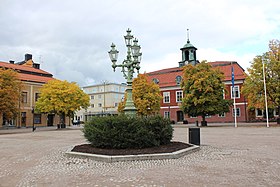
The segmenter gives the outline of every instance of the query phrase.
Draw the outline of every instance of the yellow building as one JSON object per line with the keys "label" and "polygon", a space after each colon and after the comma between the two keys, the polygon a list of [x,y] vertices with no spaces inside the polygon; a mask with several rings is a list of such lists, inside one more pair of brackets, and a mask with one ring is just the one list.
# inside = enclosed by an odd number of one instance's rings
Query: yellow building
{"label": "yellow building", "polygon": [[[4,62],[0,62],[0,68],[8,69],[12,69],[18,72],[19,78],[22,81],[23,85],[22,91],[22,95],[21,99],[19,103],[19,114],[16,119],[10,121],[6,120],[4,115],[0,115],[0,127],[29,127],[36,126],[34,127],[43,126],[52,126],[58,124],[60,120],[60,116],[52,114],[46,114],[34,113],[34,109],[36,102],[39,97],[40,93],[40,89],[42,85],[46,83],[50,80],[54,79],[52,74],[40,69],[40,64],[33,62],[31,54],[25,54],[25,60],[21,62],[15,63],[14,61]],[[70,122],[67,119],[66,123]]]}

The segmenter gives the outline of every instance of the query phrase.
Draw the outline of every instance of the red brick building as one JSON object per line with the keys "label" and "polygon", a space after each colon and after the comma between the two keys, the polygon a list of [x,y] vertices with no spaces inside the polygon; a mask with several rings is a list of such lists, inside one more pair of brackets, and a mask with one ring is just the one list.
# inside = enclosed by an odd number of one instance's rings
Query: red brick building
{"label": "red brick building", "polygon": [[[186,64],[190,64],[195,65],[199,63],[196,58],[196,49],[188,40],[186,45],[181,49],[182,53],[182,61],[179,62],[179,67],[169,68],[147,73],[149,80],[154,82],[158,84],[160,88],[163,99],[161,102],[161,107],[160,112],[164,117],[168,117],[176,122],[181,122],[186,119],[188,122],[193,123],[196,121],[201,121],[201,117],[192,116],[184,115],[180,107],[182,100],[183,94],[183,90],[180,86],[183,74],[183,68]],[[233,94],[235,94],[236,102],[236,106],[237,122],[244,122],[248,120],[247,106],[247,102],[244,96],[240,92],[244,82],[246,74],[244,70],[237,62],[227,61],[217,61],[215,62],[207,62],[214,68],[218,68],[223,72],[225,77],[224,82],[227,91],[225,95],[225,99],[233,99]],[[229,113],[225,113],[220,115],[211,116],[207,116],[206,119],[209,122],[234,122],[234,109],[232,106]],[[235,79],[234,90],[232,90],[231,73],[232,66],[234,69],[234,75]]]}

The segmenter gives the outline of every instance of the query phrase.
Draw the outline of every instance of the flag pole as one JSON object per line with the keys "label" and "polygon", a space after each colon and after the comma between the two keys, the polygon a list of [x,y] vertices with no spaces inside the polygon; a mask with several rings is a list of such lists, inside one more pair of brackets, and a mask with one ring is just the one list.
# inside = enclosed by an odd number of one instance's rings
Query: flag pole
{"label": "flag pole", "polygon": [[234,68],[232,64],[232,61],[231,63],[231,67],[232,73],[231,71],[232,75],[232,93],[234,101],[234,126],[237,127],[237,121],[236,106],[236,99],[235,95],[234,82]]}
{"label": "flag pole", "polygon": [[267,125],[265,126],[269,127],[268,112],[267,97],[266,87],[265,72],[264,57],[262,57],[263,71],[263,78],[264,86],[265,100],[266,114],[266,119]]}

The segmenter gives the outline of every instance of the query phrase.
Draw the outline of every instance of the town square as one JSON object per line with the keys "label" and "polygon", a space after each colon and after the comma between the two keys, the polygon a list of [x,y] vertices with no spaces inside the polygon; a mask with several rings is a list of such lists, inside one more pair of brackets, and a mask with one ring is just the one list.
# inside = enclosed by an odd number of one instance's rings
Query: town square
{"label": "town square", "polygon": [[140,1],[116,0],[51,1],[40,2],[33,0],[1,1],[0,22],[3,28],[0,33],[0,187],[27,186],[99,186],[138,187],[231,186],[280,186],[280,49],[278,1],[268,0],[229,1],[185,0]]}

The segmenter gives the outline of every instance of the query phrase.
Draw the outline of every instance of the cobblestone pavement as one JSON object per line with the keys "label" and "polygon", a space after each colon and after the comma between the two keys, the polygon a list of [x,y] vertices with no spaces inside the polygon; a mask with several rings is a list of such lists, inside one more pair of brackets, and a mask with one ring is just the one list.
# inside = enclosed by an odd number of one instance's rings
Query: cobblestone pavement
{"label": "cobblestone pavement", "polygon": [[[110,163],[99,162],[88,159],[74,158],[65,156],[65,152],[74,146],[86,142],[80,130],[65,130],[39,131],[14,134],[0,134],[0,187],[13,186],[91,186],[97,187],[106,186],[156,187],[161,186],[167,187],[188,186],[280,186],[280,127],[240,127],[236,128],[232,127],[206,127],[201,129],[201,150],[178,159],[139,161],[133,161]],[[182,128],[176,127],[174,133],[174,140],[187,142],[188,138],[188,128]]]}

